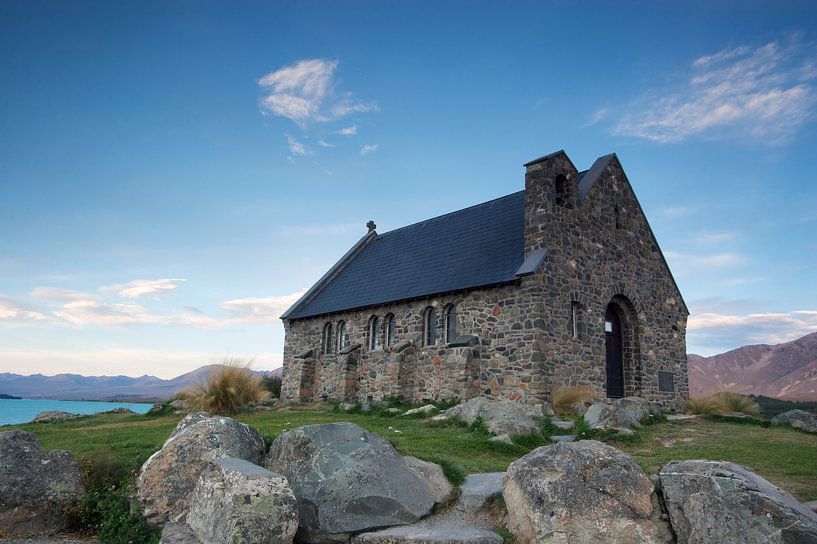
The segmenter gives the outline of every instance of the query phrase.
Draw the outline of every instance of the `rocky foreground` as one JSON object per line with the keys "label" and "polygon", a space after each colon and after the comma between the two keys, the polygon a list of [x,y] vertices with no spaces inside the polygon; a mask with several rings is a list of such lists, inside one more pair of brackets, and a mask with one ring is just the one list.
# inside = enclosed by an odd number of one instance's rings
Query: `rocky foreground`
{"label": "rocky foreground", "polygon": [[[182,418],[162,448],[147,460],[139,473],[136,494],[147,522],[162,528],[163,544],[269,543],[430,544],[502,544],[497,528],[511,531],[520,543],[817,543],[817,514],[746,467],[722,461],[685,461],[666,464],[657,477],[649,478],[629,455],[598,441],[564,441],[539,448],[512,463],[506,473],[470,474],[459,488],[451,485],[437,464],[400,455],[388,441],[349,422],[303,426],[280,435],[267,450],[257,430],[233,419],[199,412]],[[68,452],[44,452],[34,435],[20,431],[0,432],[0,537],[52,533],[62,530],[85,492],[77,464]],[[530,432],[553,413],[548,406],[531,407],[508,401],[476,399],[435,416],[432,408],[418,414],[435,419],[482,420],[491,431],[505,436]],[[648,416],[656,408],[641,398],[607,400],[581,408],[592,427],[625,432]],[[796,412],[781,419],[804,430],[811,427],[805,416]]]}

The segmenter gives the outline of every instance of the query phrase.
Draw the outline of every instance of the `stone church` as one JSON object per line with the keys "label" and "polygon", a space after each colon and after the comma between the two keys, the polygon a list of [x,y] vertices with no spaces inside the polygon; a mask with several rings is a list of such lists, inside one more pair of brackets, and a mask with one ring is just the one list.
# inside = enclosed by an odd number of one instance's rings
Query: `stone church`
{"label": "stone church", "polygon": [[605,397],[640,396],[672,409],[689,397],[685,335],[688,310],[641,207],[615,153],[601,157],[587,170],[579,171],[563,150],[525,164],[525,190],[381,234],[370,220],[367,233],[282,316],[286,332],[282,398],[291,403],[323,400],[376,401],[391,396],[414,402],[479,396],[500,397],[532,403],[547,401],[558,387],[588,385]]}

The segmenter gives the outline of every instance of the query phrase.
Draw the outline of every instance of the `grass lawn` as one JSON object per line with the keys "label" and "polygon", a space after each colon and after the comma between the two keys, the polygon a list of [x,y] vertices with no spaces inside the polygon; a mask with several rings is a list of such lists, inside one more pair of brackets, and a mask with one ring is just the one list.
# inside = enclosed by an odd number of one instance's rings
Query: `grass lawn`
{"label": "grass lawn", "polygon": [[[633,455],[646,472],[654,473],[669,460],[700,459],[727,460],[746,465],[803,501],[817,499],[817,436],[782,427],[764,427],[728,422],[702,420],[693,422],[664,422],[642,428],[635,436],[610,442],[615,446]],[[514,460],[532,449],[521,445],[507,446],[490,444],[485,435],[454,424],[434,425],[421,420],[375,414],[344,413],[327,410],[279,410],[243,415],[236,418],[255,427],[268,442],[287,430],[303,425],[339,421],[350,421],[387,438],[403,453],[431,460],[447,459],[468,472],[502,471]],[[113,462],[135,471],[165,440],[178,420],[178,416],[153,417],[121,414],[105,414],[61,422],[0,427],[0,431],[18,428],[34,432],[40,439],[46,449],[66,449],[90,462]]]}

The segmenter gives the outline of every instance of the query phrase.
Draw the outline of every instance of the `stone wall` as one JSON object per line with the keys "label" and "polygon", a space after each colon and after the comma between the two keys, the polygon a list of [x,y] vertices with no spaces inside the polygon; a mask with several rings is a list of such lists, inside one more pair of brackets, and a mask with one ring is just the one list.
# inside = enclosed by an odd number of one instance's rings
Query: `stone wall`
{"label": "stone wall", "polygon": [[[605,310],[612,303],[623,323],[624,381],[625,395],[638,395],[675,409],[688,398],[685,338],[687,312],[631,187],[616,157],[611,157],[590,173],[597,179],[588,190],[580,191],[577,170],[563,152],[526,167],[525,253],[545,248],[549,254],[540,270],[509,285],[486,288],[302,320],[286,321],[283,396],[288,402],[333,399],[377,401],[385,397],[399,397],[409,401],[452,399],[484,395],[533,402],[549,400],[554,388],[570,385],[589,385],[602,393],[606,390]],[[370,351],[367,326],[374,314],[383,319],[389,312],[395,315],[396,345]],[[451,347],[442,344],[444,309],[450,304],[457,304],[458,334],[478,337],[477,346]],[[340,321],[346,322],[351,345],[340,353],[321,353],[323,326],[330,321],[335,332]],[[430,305],[438,309],[438,345],[424,346],[424,312]],[[673,389],[664,391],[659,387],[659,371],[666,386],[671,380]]]}

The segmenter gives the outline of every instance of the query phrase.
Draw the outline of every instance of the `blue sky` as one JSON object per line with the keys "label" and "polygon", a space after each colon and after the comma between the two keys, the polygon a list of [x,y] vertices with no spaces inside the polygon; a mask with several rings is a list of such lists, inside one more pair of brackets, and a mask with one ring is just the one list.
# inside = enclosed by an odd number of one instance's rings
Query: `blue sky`
{"label": "blue sky", "polygon": [[598,156],[617,151],[690,307],[689,352],[712,354],[748,343],[777,343],[817,330],[817,182],[813,164],[817,142],[817,6],[812,2],[514,2],[264,2],[5,2],[0,3],[0,371],[171,376],[228,356],[256,358],[256,368],[280,367],[284,333],[277,316],[359,238],[372,218],[381,232],[522,189],[526,161],[562,147],[582,170]]}

